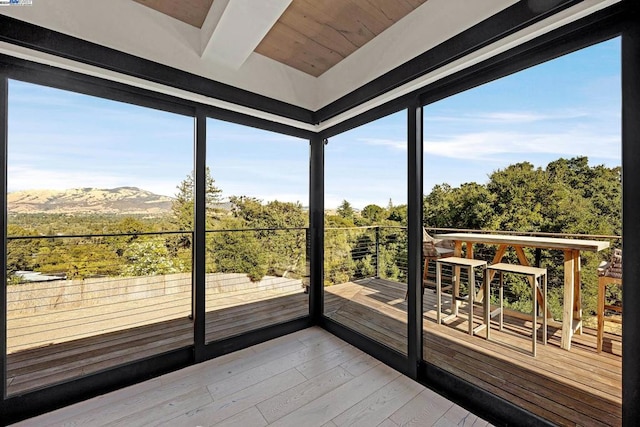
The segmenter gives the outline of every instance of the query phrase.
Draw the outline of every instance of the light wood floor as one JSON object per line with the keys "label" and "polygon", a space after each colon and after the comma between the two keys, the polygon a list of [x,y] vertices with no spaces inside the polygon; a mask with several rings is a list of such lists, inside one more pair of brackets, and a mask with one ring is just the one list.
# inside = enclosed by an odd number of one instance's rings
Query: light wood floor
{"label": "light wood floor", "polygon": [[159,377],[155,379],[70,406],[17,424],[23,426],[81,425],[86,426],[131,426],[154,425],[179,426],[267,426],[402,426],[407,425],[430,426],[484,426],[488,423],[334,336],[318,328],[310,328]]}

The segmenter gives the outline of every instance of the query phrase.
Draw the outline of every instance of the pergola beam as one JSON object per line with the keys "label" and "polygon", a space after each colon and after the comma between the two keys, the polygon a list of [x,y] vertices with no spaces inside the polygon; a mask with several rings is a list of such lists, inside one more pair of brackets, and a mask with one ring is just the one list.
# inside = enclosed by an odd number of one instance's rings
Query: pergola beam
{"label": "pergola beam", "polygon": [[284,12],[292,0],[263,0],[259,1],[251,0],[215,0],[206,18],[201,31],[201,58],[208,59],[227,67],[236,70],[240,68]]}

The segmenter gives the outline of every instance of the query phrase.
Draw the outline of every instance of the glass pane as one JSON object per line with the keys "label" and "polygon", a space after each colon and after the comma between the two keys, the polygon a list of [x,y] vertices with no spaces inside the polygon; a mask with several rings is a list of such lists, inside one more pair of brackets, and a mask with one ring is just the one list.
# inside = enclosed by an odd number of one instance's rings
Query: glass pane
{"label": "glass pane", "polygon": [[[615,39],[576,52],[429,105],[424,111],[425,137],[424,226],[442,252],[426,261],[424,310],[424,359],[506,400],[516,404],[554,424],[621,425],[621,329],[619,323],[605,322],[603,352],[598,352],[598,296],[600,276],[611,271],[598,269],[601,263],[610,261],[615,248],[621,248],[622,222],[621,214],[620,39]],[[482,269],[476,270],[473,291],[465,268],[453,266],[448,254],[488,262],[489,303],[486,307]],[[608,320],[620,320],[621,286],[613,282],[605,294],[611,309],[604,310]],[[442,316],[438,325],[436,263],[441,263]],[[470,310],[476,334],[468,334]],[[492,313],[489,330],[486,326],[485,307]],[[546,273],[547,292],[542,278],[537,278],[540,273]]]}
{"label": "glass pane", "polygon": [[7,297],[7,353],[8,394],[14,394],[60,382],[192,344],[191,305],[191,252],[182,248],[191,241],[191,232],[181,228],[173,215],[175,185],[192,169],[193,149],[193,119],[159,111],[16,81],[9,81]]}
{"label": "glass pane", "polygon": [[308,315],[308,274],[307,259],[308,141],[217,120],[209,119],[207,123],[207,159],[208,169],[206,291],[206,341],[210,342],[234,336],[270,325],[281,323]]}
{"label": "glass pane", "polygon": [[402,111],[331,138],[325,149],[325,236],[324,265],[325,315],[340,323],[393,349],[405,354],[407,350],[407,234],[406,176],[407,152],[406,111]]}

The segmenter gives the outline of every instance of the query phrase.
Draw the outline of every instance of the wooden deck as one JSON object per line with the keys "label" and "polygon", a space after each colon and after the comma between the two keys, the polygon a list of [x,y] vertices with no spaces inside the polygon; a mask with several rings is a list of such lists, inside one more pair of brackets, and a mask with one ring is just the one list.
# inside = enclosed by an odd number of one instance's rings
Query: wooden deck
{"label": "wooden deck", "polygon": [[[538,345],[538,357],[531,356],[530,322],[516,317],[505,316],[506,332],[499,332],[495,323],[491,329],[492,342],[484,340],[485,333],[472,337],[467,332],[466,316],[445,325],[435,324],[435,293],[427,288],[424,295],[424,359],[478,386],[558,425],[621,426],[621,352],[620,337],[610,335],[605,338],[605,351],[599,355],[596,351],[595,331],[587,329],[580,335],[574,336],[572,350],[568,351],[560,349],[561,327],[560,322],[548,327],[549,341],[548,346]],[[406,353],[407,320],[407,305],[405,299],[406,285],[379,279],[368,279],[350,283],[326,287],[325,312],[327,316],[390,347]],[[481,322],[481,308],[477,306],[474,313],[477,324]],[[466,315],[466,306],[460,309]]]}
{"label": "wooden deck", "polygon": [[[530,323],[517,317],[505,317],[507,331],[500,333],[495,324],[492,330],[492,342],[487,342],[483,335],[471,337],[466,332],[466,324],[463,319],[444,325],[435,325],[435,294],[428,289],[425,293],[425,332],[424,355],[425,359],[480,387],[559,425],[621,425],[621,347],[619,337],[610,334],[605,340],[605,352],[598,354],[595,350],[595,331],[586,329],[582,335],[575,336],[571,352],[560,349],[560,324],[549,326],[549,345],[538,345],[538,357],[530,356]],[[188,310],[177,317],[135,327],[13,352],[7,358],[9,379],[8,394],[14,394],[67,380],[162,352],[190,345],[193,339],[192,324],[187,315]],[[367,279],[326,288],[325,305],[326,315],[347,326],[402,352],[406,352],[406,285],[378,279]],[[306,315],[308,296],[301,291],[286,293],[263,293],[213,296],[220,301],[207,302],[207,341],[216,340]],[[475,314],[478,324],[481,318],[479,306]]]}
{"label": "wooden deck", "polygon": [[[7,394],[11,395],[51,385],[154,355],[188,346],[193,343],[193,323],[189,320],[191,295],[176,294],[137,301],[113,304],[107,313],[99,307],[57,311],[34,317],[29,326],[19,330],[26,334],[10,339],[7,360]],[[298,287],[294,290],[237,291],[208,295],[205,334],[206,342],[216,341],[266,326],[302,317],[308,315],[308,296]],[[29,346],[28,341],[40,344]]]}

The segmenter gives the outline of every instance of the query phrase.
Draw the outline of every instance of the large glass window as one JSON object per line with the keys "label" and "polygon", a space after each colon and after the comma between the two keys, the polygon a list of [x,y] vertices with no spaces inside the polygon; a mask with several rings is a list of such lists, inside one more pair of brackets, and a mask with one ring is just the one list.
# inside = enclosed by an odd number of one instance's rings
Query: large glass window
{"label": "large glass window", "polygon": [[219,340],[308,315],[308,268],[307,264],[308,141],[218,120],[207,119],[207,181],[206,342]]}
{"label": "large glass window", "polygon": [[407,204],[407,173],[406,110],[386,117],[331,138],[325,149],[325,217],[324,280],[325,315],[330,318],[401,353],[407,353]]}
{"label": "large glass window", "polygon": [[188,249],[192,230],[180,221],[180,205],[175,197],[177,184],[193,169],[193,118],[17,81],[9,80],[8,168],[7,319],[7,387],[10,396],[192,344],[191,301],[191,253]]}
{"label": "large glass window", "polygon": [[[424,279],[424,360],[556,424],[621,425],[621,329],[619,324],[621,299],[621,224],[620,39],[615,39],[576,52],[429,105],[424,110],[425,135],[424,226],[439,252],[426,260]],[[489,305],[485,305],[482,267],[476,271],[474,288],[466,270],[446,259],[451,255],[488,263]],[[599,292],[604,276],[609,284],[601,294],[608,308],[599,307]],[[438,287],[442,293],[441,323],[436,316]],[[546,296],[543,281],[536,278],[541,271],[547,274]],[[442,265],[439,287],[435,272],[436,262]],[[491,313],[488,338],[484,308]],[[605,315],[604,327],[598,325],[598,312]],[[476,334],[469,334],[470,315]],[[503,263],[503,281],[497,263]],[[545,318],[547,343],[543,343]]]}

